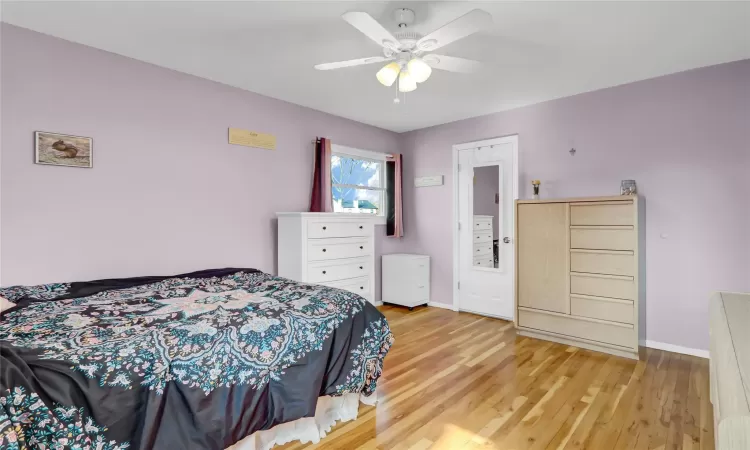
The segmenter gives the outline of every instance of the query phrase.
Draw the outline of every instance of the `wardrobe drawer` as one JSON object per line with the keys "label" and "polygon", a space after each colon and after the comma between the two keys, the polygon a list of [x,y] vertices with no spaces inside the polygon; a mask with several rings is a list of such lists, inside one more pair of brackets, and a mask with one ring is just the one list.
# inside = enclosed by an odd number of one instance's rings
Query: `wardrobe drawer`
{"label": "wardrobe drawer", "polygon": [[579,272],[630,276],[634,276],[635,268],[635,259],[632,251],[613,251],[591,250],[578,250],[572,249],[570,255],[570,270],[574,272]]}
{"label": "wardrobe drawer", "polygon": [[486,255],[493,255],[492,246],[493,246],[492,241],[488,243],[473,244],[473,255],[474,257]]}
{"label": "wardrobe drawer", "polygon": [[321,283],[323,285],[348,291],[361,295],[367,295],[370,291],[370,280],[368,275],[364,277],[337,281],[325,282]]}
{"label": "wardrobe drawer", "polygon": [[318,221],[312,221],[308,222],[308,237],[311,238],[347,237],[368,236],[369,232],[368,224],[363,221],[330,221],[320,220]]}
{"label": "wardrobe drawer", "polygon": [[571,315],[587,317],[630,324],[634,323],[634,306],[632,301],[586,296],[581,296],[571,295]]}
{"label": "wardrobe drawer", "polygon": [[615,202],[603,204],[571,204],[570,209],[570,225],[634,225],[634,208],[631,201],[625,202]]}
{"label": "wardrobe drawer", "polygon": [[320,283],[364,276],[370,274],[370,258],[352,258],[352,259],[315,262],[308,263],[307,278],[310,282]]}
{"label": "wardrobe drawer", "polygon": [[370,254],[370,238],[332,238],[330,239],[311,239],[307,241],[307,257],[308,261],[314,261],[365,256]]}
{"label": "wardrobe drawer", "polygon": [[601,322],[541,312],[534,312],[527,310],[519,310],[518,319],[519,326],[544,331],[595,341],[631,348],[635,347],[636,338],[633,327],[629,325]]}
{"label": "wardrobe drawer", "polygon": [[483,243],[488,243],[486,242],[492,243],[493,239],[493,234],[491,230],[488,230],[484,231],[474,232],[473,240],[474,244]]}
{"label": "wardrobe drawer", "polygon": [[635,250],[635,245],[634,230],[625,228],[609,229],[580,227],[582,228],[570,228],[570,246],[574,249],[590,249],[613,250]]}
{"label": "wardrobe drawer", "polygon": [[571,272],[570,279],[570,290],[571,294],[579,294],[620,299],[636,300],[636,292],[635,283],[632,277],[624,277],[603,275],[576,273]]}
{"label": "wardrobe drawer", "polygon": [[473,266],[482,267],[487,267],[494,268],[494,260],[493,255],[485,255],[483,256],[477,256],[473,258]]}
{"label": "wardrobe drawer", "polygon": [[487,231],[487,230],[491,231],[492,223],[492,221],[488,219],[480,219],[474,218],[473,225],[473,229],[475,232],[478,231]]}

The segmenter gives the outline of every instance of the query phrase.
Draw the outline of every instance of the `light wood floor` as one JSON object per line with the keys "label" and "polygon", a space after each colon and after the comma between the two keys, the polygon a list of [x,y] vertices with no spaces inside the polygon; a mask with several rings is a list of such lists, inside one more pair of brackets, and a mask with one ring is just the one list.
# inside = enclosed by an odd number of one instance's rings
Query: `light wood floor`
{"label": "light wood floor", "polygon": [[385,361],[384,374],[379,383],[380,401],[376,407],[360,406],[358,420],[339,424],[317,445],[288,444],[284,449],[483,449],[506,450],[545,449],[589,449],[593,450],[626,449],[714,449],[712,410],[709,398],[708,360],[656,350],[648,350],[644,361],[635,361],[516,335],[513,323],[435,308],[422,307],[410,312],[405,308],[384,306],[380,309],[386,316],[397,339]]}

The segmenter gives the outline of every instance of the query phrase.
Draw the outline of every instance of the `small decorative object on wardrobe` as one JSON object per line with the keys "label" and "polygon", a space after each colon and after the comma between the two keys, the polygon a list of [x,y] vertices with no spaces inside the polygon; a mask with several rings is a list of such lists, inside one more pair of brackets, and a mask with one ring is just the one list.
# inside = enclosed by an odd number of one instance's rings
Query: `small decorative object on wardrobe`
{"label": "small decorative object on wardrobe", "polygon": [[636,195],[637,191],[636,184],[635,180],[622,180],[621,183],[621,195]]}
{"label": "small decorative object on wardrobe", "polygon": [[532,180],[533,192],[532,200],[533,199],[539,199],[539,191],[541,183],[541,181],[539,180]]}

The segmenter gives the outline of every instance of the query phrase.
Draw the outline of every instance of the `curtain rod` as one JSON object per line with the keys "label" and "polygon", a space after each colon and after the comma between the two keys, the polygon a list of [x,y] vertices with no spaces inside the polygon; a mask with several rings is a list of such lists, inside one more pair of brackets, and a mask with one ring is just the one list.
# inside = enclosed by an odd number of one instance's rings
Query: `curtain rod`
{"label": "curtain rod", "polygon": [[[391,158],[395,157],[394,156],[394,154],[390,153],[385,153],[385,156]],[[311,144],[316,144],[317,142],[317,140],[311,140]],[[376,153],[381,153],[379,152],[373,152]]]}

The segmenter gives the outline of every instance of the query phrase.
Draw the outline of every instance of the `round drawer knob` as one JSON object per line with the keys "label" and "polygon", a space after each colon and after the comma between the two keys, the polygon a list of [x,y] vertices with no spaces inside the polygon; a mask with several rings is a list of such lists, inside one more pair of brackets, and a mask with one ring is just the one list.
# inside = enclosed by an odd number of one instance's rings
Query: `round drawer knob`
{"label": "round drawer knob", "polygon": [[324,252],[326,252],[326,249],[324,248],[321,250]]}
{"label": "round drawer knob", "polygon": [[322,271],[323,274],[327,274],[326,273],[325,269],[324,271]]}
{"label": "round drawer knob", "polygon": [[364,289],[363,286],[360,286],[360,289],[363,290]]}
{"label": "round drawer knob", "polygon": [[322,229],[325,230],[328,228],[325,226],[323,226]]}
{"label": "round drawer knob", "polygon": [[363,269],[363,266],[359,266],[360,269]]}
{"label": "round drawer knob", "polygon": [[359,229],[363,229],[363,226],[361,225],[360,224]]}
{"label": "round drawer knob", "polygon": [[361,249],[363,249],[363,246],[358,247]]}

